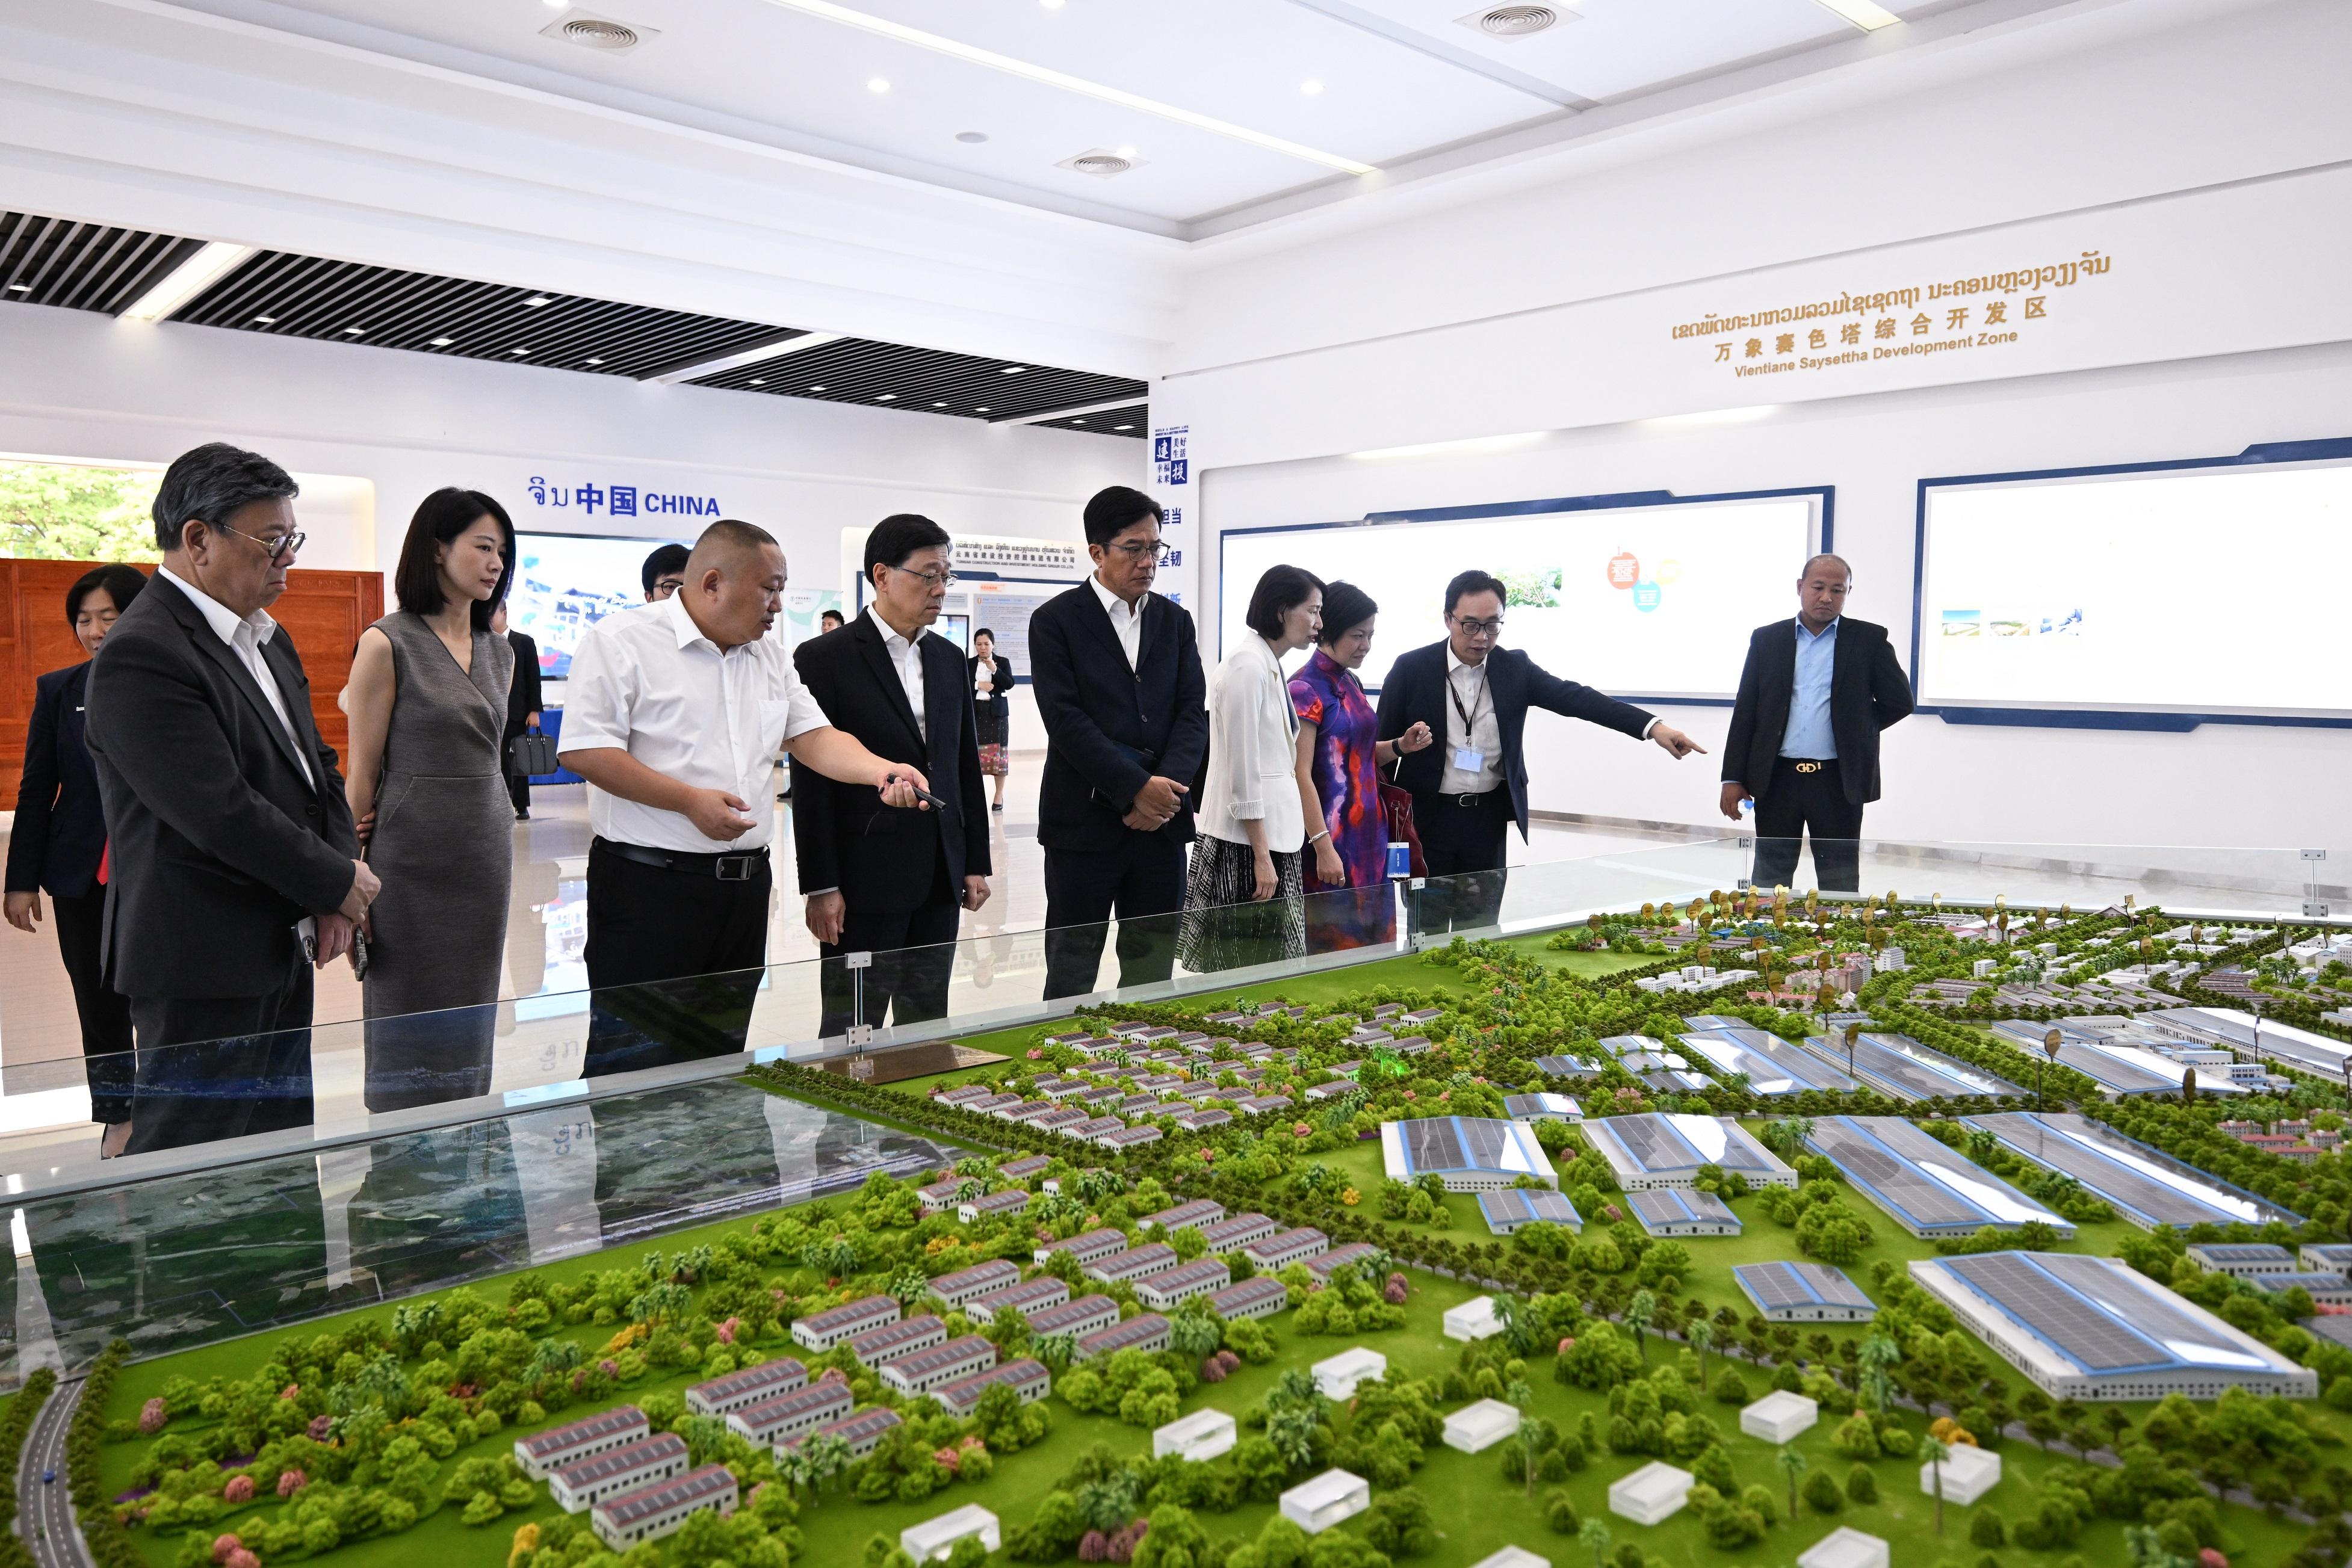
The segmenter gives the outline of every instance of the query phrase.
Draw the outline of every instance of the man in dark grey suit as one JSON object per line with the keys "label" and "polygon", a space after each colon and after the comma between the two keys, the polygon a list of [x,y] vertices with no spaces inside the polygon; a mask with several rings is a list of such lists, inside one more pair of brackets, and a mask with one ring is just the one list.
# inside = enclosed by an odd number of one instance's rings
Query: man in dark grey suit
{"label": "man in dark grey suit", "polygon": [[1798,581],[1800,614],[1759,628],[1751,636],[1724,756],[1720,808],[1734,822],[1741,820],[1741,801],[1753,799],[1758,848],[1751,882],[1767,889],[1792,883],[1805,832],[1810,829],[1819,887],[1825,891],[1859,892],[1859,839],[1864,806],[1880,796],[1879,735],[1913,712],[1912,692],[1883,626],[1844,617],[1852,570],[1841,557],[1824,553],[1809,559]]}
{"label": "man in dark grey suit", "polygon": [[322,743],[312,721],[310,687],[291,641],[268,614],[302,544],[292,505],[298,486],[279,466],[256,455],[215,443],[185,453],[166,471],[152,509],[163,560],[148,587],[117,622],[91,667],[86,722],[110,842],[105,958],[111,985],[130,998],[138,1051],[130,1154],[307,1124],[310,1120],[311,968],[342,955],[380,883],[362,861],[334,751]]}

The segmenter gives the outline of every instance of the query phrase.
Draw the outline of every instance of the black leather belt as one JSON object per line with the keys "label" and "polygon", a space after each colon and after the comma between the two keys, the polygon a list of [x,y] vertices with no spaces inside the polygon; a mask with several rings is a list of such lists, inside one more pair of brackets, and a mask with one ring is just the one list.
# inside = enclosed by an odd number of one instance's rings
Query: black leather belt
{"label": "black leather belt", "polygon": [[1834,766],[1835,758],[1822,759],[1781,758],[1780,761],[1791,767],[1795,772],[1801,774],[1814,774]]}
{"label": "black leather belt", "polygon": [[735,853],[695,853],[660,850],[597,837],[592,841],[594,849],[634,862],[681,873],[711,876],[721,882],[749,882],[768,864],[769,855],[765,846],[756,851]]}
{"label": "black leather belt", "polygon": [[1441,797],[1460,809],[1471,809],[1484,805],[1503,796],[1505,792],[1499,788],[1484,791],[1458,793]]}

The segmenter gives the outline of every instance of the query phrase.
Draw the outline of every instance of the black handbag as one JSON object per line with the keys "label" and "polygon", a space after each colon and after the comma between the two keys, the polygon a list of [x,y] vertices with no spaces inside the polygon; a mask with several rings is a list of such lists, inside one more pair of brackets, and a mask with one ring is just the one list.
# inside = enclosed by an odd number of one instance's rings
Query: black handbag
{"label": "black handbag", "polygon": [[554,739],[535,727],[509,740],[508,747],[509,773],[516,776],[537,777],[555,773],[558,766]]}

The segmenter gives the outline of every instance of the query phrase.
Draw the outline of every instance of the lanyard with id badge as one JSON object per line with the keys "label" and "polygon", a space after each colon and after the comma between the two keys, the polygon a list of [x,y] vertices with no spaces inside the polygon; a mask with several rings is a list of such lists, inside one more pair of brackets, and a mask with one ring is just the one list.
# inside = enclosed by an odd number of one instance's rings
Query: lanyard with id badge
{"label": "lanyard with id badge", "polygon": [[[1451,749],[1451,764],[1455,769],[1473,774],[1482,773],[1486,764],[1485,753],[1475,743],[1475,719],[1478,710],[1475,700],[1469,708],[1465,709],[1456,686],[1449,674],[1445,684],[1455,712],[1461,720],[1464,744]],[[1491,705],[1491,695],[1483,678],[1480,683],[1480,698]]]}

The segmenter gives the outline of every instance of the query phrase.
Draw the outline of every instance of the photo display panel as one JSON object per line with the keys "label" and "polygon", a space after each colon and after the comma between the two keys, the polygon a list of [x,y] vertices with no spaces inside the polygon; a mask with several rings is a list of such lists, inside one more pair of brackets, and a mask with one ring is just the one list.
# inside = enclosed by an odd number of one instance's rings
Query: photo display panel
{"label": "photo display panel", "polygon": [[2346,583],[2352,582],[2352,462],[2253,465],[1924,485],[1921,502],[1917,688],[1922,707],[2352,717],[2352,690],[2344,678]]}
{"label": "photo display panel", "polygon": [[509,629],[532,636],[539,645],[542,676],[551,680],[567,679],[573,652],[585,631],[608,613],[644,602],[641,571],[646,558],[662,543],[692,541],[520,532],[516,536],[517,560],[509,593]]}
{"label": "photo display panel", "polygon": [[1339,524],[1227,532],[1221,537],[1222,651],[1237,646],[1252,590],[1265,569],[1283,562],[1362,588],[1380,606],[1374,645],[1359,676],[1376,693],[1396,656],[1444,637],[1443,599],[1445,582],[1464,570],[1485,569],[1507,584],[1502,645],[1519,649],[1549,673],[1623,698],[1728,700],[1735,695],[1750,633],[1759,624],[1794,615],[1796,579],[1820,535],[1822,493],[1727,497],[1428,520]]}

